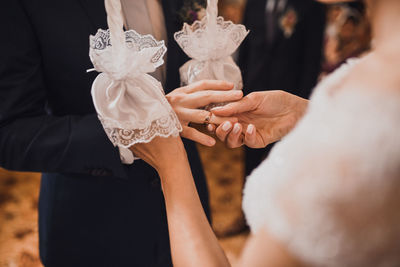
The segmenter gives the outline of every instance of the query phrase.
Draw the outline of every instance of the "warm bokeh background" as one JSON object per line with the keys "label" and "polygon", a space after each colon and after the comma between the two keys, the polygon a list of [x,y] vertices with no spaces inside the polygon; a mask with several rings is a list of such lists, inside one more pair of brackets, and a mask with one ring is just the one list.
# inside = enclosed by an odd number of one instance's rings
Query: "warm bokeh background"
{"label": "warm bokeh background", "polygon": [[[29,267],[41,266],[38,256],[37,213],[40,174],[10,172],[0,169],[0,267],[14,267],[18,266]],[[225,148],[224,144],[218,143],[213,149],[199,146],[208,181],[214,229],[218,236],[230,259],[234,264],[245,242],[248,233],[241,209],[241,194],[244,182],[243,150],[239,149],[232,150]],[[351,8],[341,5],[334,5],[329,7],[327,17],[327,29],[323,51],[325,58],[322,63],[323,71],[321,77],[335,69],[345,60],[350,57],[359,55],[369,49],[370,37],[369,27],[362,10]],[[245,4],[244,0],[220,0],[220,14],[226,18],[235,22],[241,22],[243,10]]]}

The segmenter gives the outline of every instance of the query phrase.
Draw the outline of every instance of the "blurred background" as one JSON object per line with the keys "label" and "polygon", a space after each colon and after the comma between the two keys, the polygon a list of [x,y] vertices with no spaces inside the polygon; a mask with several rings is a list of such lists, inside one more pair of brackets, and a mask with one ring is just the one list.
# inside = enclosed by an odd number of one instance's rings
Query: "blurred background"
{"label": "blurred background", "polygon": [[[288,0],[248,0],[219,0],[220,15],[236,23],[244,23],[251,32],[235,57],[243,72],[245,93],[266,89],[283,89],[307,98],[317,81],[334,70],[349,58],[359,56],[368,51],[371,42],[370,29],[364,6],[360,3],[343,4],[323,6],[310,1]],[[258,150],[240,149],[227,149],[223,143],[219,143],[213,148],[199,147],[208,182],[214,229],[234,265],[249,233],[241,209],[241,196],[246,175],[250,173],[268,153],[270,148]],[[0,267],[29,266],[41,266],[38,255],[38,243],[37,214],[40,174],[12,172],[0,169]],[[309,12],[314,15],[308,17]]]}

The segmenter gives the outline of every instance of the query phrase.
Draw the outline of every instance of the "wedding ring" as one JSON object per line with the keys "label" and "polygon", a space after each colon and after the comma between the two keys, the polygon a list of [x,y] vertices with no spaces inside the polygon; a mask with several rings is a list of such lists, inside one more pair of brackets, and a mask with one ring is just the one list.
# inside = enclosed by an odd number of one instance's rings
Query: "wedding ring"
{"label": "wedding ring", "polygon": [[210,124],[211,118],[212,113],[210,111],[209,113],[204,120],[204,125],[206,126]]}

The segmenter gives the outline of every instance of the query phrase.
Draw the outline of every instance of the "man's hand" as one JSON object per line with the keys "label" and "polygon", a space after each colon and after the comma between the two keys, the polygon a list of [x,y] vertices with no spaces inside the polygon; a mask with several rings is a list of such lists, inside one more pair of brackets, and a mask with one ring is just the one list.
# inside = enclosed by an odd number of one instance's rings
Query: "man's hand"
{"label": "man's hand", "polygon": [[179,118],[183,128],[181,136],[207,146],[213,146],[215,142],[214,138],[202,133],[188,125],[192,123],[202,124],[206,122],[213,124],[218,125],[225,121],[229,121],[233,123],[237,122],[237,118],[224,117],[224,118],[216,116],[208,111],[201,108],[213,103],[220,103],[240,100],[242,98],[243,94],[241,90],[232,91],[233,87],[233,84],[224,81],[210,80],[203,80],[184,87],[178,88],[171,92],[166,97]]}
{"label": "man's hand", "polygon": [[[238,147],[244,144],[252,148],[261,148],[279,140],[287,134],[295,125],[305,112],[308,105],[308,100],[299,97],[283,91],[265,91],[261,92],[255,92],[246,96],[240,101],[228,104],[223,107],[211,109],[212,113],[218,116],[236,116],[239,120],[238,124],[227,120],[216,129],[216,136],[222,141],[226,141],[228,146],[232,148]],[[208,130],[212,130],[211,126]]]}

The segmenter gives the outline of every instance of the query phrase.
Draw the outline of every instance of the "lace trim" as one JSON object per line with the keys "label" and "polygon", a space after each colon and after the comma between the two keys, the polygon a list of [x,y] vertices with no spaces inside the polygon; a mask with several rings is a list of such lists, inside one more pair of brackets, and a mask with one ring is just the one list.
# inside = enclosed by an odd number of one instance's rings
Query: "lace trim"
{"label": "lace trim", "polygon": [[[207,50],[210,47],[215,47],[215,49],[224,49],[224,47],[233,49],[232,53],[234,52],[244,39],[247,35],[249,31],[247,31],[244,25],[239,24],[235,24],[231,21],[225,21],[223,17],[217,17],[217,36],[211,41],[209,37],[207,16],[201,20],[197,20],[191,25],[184,23],[182,30],[175,33],[174,36],[175,40],[184,51],[193,49],[192,46],[196,46],[198,50],[198,44],[207,44]],[[215,45],[214,42],[217,42],[218,45]]]}
{"label": "lace trim", "polygon": [[[163,40],[158,41],[151,35],[142,35],[133,30],[125,31],[126,41],[126,47],[135,51],[140,51],[144,49],[149,48],[157,47],[159,48],[153,56],[151,57],[150,62],[157,67],[163,64],[163,57],[167,50]],[[108,50],[108,48],[112,46],[110,38],[110,29],[105,30],[99,29],[95,35],[90,35],[90,48],[99,52],[102,51]]]}
{"label": "lace trim", "polygon": [[122,123],[116,121],[111,119],[105,119],[100,116],[98,116],[108,137],[115,147],[116,146],[127,148],[137,143],[147,143],[151,142],[154,138],[158,136],[166,138],[172,136],[178,136],[181,131],[182,131],[182,127],[179,120],[174,112],[170,112],[167,116],[162,117],[153,121],[146,127],[141,129],[137,129],[130,127],[129,123],[122,125]]}

